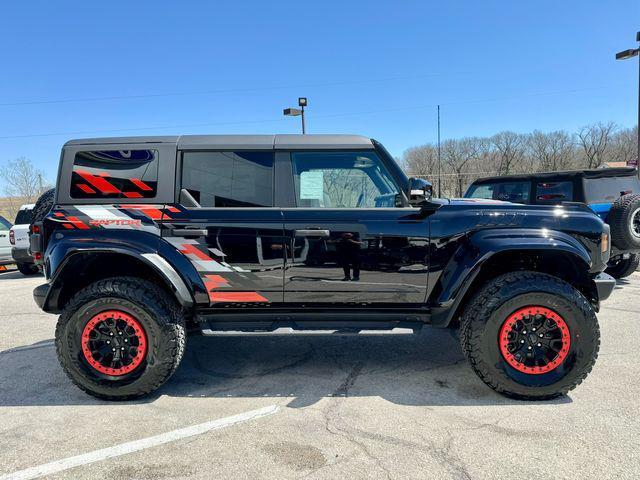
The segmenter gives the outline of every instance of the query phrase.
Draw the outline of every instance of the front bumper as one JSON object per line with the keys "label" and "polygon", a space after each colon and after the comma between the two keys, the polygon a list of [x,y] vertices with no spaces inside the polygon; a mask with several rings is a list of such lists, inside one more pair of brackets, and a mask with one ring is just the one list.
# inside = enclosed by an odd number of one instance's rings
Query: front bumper
{"label": "front bumper", "polygon": [[12,247],[11,253],[13,260],[17,263],[25,263],[30,264],[34,263],[33,257],[29,253],[29,248],[24,248]]}
{"label": "front bumper", "polygon": [[616,280],[611,276],[603,272],[597,275],[593,280],[596,286],[598,295],[598,300],[601,301],[606,300],[610,296],[614,289],[616,285]]}
{"label": "front bumper", "polygon": [[48,295],[50,287],[50,284],[46,283],[41,285],[37,287],[33,290],[33,296],[35,301],[39,308],[43,309],[44,304]]}

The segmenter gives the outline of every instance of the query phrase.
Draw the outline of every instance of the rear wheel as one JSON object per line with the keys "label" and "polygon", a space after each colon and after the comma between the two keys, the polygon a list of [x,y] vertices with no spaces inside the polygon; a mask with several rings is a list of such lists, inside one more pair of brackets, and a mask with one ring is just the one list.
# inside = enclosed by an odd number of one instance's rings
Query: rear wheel
{"label": "rear wheel", "polygon": [[78,292],[70,301],[59,318],[56,330],[56,344],[59,361],[67,374],[76,385],[87,393],[103,399],[124,400],[143,396],[159,388],[172,374],[180,363],[185,347],[185,329],[184,320],[176,304],[163,290],[151,283],[137,278],[119,277],[99,281]]}
{"label": "rear wheel", "polygon": [[535,272],[516,272],[497,277],[491,281],[472,298],[461,319],[461,342],[463,350],[473,369],[484,382],[499,393],[514,398],[537,400],[549,399],[565,394],[583,381],[591,370],[597,357],[599,346],[599,329],[594,311],[584,296],[569,284],[555,277]]}
{"label": "rear wheel", "polygon": [[617,279],[625,278],[637,270],[640,265],[640,255],[632,254],[626,258],[620,257],[610,261],[605,272]]}
{"label": "rear wheel", "polygon": [[39,273],[39,271],[38,267],[33,264],[23,263],[17,263],[16,265],[18,270],[24,275],[33,275]]}

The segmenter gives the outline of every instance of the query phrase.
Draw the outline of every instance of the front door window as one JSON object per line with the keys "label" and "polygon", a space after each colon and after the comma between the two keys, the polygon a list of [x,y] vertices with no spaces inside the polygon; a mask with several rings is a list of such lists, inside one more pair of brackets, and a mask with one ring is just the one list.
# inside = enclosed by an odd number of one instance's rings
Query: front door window
{"label": "front door window", "polygon": [[322,208],[395,208],[400,190],[391,176],[375,152],[348,152],[296,152],[292,153],[297,203],[297,207]]}

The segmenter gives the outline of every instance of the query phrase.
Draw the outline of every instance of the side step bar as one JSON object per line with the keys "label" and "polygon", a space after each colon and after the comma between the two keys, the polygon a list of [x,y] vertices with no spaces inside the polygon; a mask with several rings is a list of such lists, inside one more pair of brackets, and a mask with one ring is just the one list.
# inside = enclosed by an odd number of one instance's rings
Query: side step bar
{"label": "side step bar", "polygon": [[407,328],[397,327],[390,329],[336,329],[318,330],[296,329],[292,327],[279,327],[269,331],[251,331],[229,330],[213,330],[205,327],[201,330],[203,335],[210,336],[232,337],[237,336],[284,336],[293,335],[312,336],[335,335],[360,335],[364,336],[375,335],[410,335],[418,333],[422,328],[418,327],[412,328]]}

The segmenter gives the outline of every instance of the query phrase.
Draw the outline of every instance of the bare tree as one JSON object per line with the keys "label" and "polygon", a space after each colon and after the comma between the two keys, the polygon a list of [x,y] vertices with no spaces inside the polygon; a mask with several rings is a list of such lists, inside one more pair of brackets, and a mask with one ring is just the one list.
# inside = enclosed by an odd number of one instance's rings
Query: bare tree
{"label": "bare tree", "polygon": [[543,171],[553,171],[566,169],[570,168],[574,158],[574,142],[571,136],[565,131],[557,131],[546,133],[536,130],[528,137],[529,155],[537,160],[538,166],[536,170]]}
{"label": "bare tree", "polygon": [[465,173],[467,173],[473,161],[479,159],[482,155],[484,141],[477,137],[467,137],[457,140],[448,140],[444,142],[442,147],[444,162],[448,168],[446,173],[453,173],[455,178],[452,187],[453,195],[459,197],[463,195],[465,187]]}
{"label": "bare tree", "polygon": [[405,170],[412,176],[428,176],[437,171],[437,147],[431,143],[411,148],[404,152],[402,159],[402,163]]}
{"label": "bare tree", "polygon": [[490,140],[495,151],[494,152],[497,164],[497,172],[501,175],[506,175],[516,170],[523,170],[521,163],[524,157],[525,151],[525,136],[509,131],[504,131],[493,136]]}
{"label": "bare tree", "polygon": [[613,137],[611,144],[611,160],[619,162],[629,162],[630,160],[634,160],[638,158],[637,144],[638,132],[638,126],[631,128],[623,129],[617,132]]}
{"label": "bare tree", "polygon": [[35,168],[30,160],[24,157],[21,157],[14,160],[9,160],[5,166],[0,169],[0,176],[5,181],[4,191],[7,196],[23,198],[30,202],[35,201],[40,194],[43,187],[43,175],[41,171]]}
{"label": "bare tree", "polygon": [[606,156],[608,152],[613,135],[616,129],[616,123],[611,122],[607,123],[599,123],[581,128],[577,134],[578,140],[578,144],[581,148],[584,156],[584,166],[587,168],[595,168],[599,167],[607,160]]}

